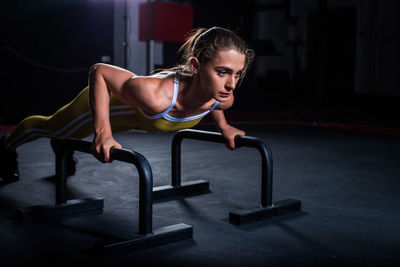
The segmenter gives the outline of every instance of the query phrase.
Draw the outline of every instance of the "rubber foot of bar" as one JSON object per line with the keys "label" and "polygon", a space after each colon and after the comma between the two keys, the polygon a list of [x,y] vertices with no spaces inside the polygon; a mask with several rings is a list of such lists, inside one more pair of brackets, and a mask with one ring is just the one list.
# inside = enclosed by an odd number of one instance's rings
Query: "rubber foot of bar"
{"label": "rubber foot of bar", "polygon": [[70,216],[80,214],[86,212],[90,212],[102,210],[104,206],[104,200],[99,198],[84,198],[78,199],[69,200],[65,203],[53,205],[43,205],[33,206],[22,208],[17,209],[15,213],[15,219],[20,221],[24,221],[40,219],[53,218],[59,217]]}
{"label": "rubber foot of bar", "polygon": [[229,213],[229,222],[238,225],[245,224],[267,219],[273,217],[295,212],[301,211],[301,201],[293,199],[287,199],[280,201],[276,202],[272,205],[267,207],[259,207],[254,209],[248,210],[242,211],[244,210]]}
{"label": "rubber foot of bar", "polygon": [[139,250],[146,249],[170,243],[184,240],[188,239],[192,239],[193,235],[193,230],[192,226],[186,224],[180,223],[174,225],[166,226],[158,229],[149,234],[138,234],[131,238],[115,238],[108,240],[98,241],[94,243],[92,249],[92,253],[99,254],[107,254],[112,253],[118,251],[135,250]]}

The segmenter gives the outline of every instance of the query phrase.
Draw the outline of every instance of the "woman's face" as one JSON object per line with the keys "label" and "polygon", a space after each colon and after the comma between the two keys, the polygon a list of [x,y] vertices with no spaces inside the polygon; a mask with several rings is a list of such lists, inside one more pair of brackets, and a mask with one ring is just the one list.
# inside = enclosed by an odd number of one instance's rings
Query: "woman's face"
{"label": "woman's face", "polygon": [[241,73],[243,71],[245,59],[245,55],[236,51],[232,49],[230,50],[219,50],[212,59],[200,65],[199,73],[201,78],[200,81],[202,88],[215,99],[220,102],[224,102],[230,99],[237,84]]}

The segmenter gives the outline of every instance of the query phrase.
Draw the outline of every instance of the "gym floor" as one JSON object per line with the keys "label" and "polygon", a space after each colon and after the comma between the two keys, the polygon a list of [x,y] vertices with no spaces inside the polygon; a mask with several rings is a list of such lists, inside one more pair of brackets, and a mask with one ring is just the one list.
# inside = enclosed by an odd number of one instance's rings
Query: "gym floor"
{"label": "gym floor", "polygon": [[[88,253],[92,243],[108,236],[130,236],[138,231],[138,173],[131,165],[116,161],[110,164],[100,164],[91,155],[75,152],[78,162],[76,175],[68,177],[68,191],[71,198],[94,197],[104,198],[104,211],[48,221],[17,222],[13,219],[16,208],[44,204],[55,204],[54,157],[48,139],[39,139],[18,148],[20,167],[20,182],[0,185],[0,253],[2,266],[18,264],[114,264],[179,266],[400,266],[400,231],[398,225],[400,218],[400,139],[395,136],[292,125],[244,125],[240,128],[269,145],[272,151],[274,164],[273,201],[291,198],[301,200],[303,209],[299,212],[240,226],[228,223],[228,211],[255,208],[260,202],[261,159],[256,149],[244,147],[231,152],[221,144],[192,140],[184,140],[182,146],[182,181],[189,181],[201,179],[209,180],[211,193],[153,203],[153,229],[183,222],[193,227],[193,239],[172,243],[149,249],[99,256]],[[139,152],[147,158],[152,168],[155,187],[170,184],[170,144],[174,133],[154,133],[126,132],[114,136],[125,147]],[[215,129],[202,126],[207,130]]]}

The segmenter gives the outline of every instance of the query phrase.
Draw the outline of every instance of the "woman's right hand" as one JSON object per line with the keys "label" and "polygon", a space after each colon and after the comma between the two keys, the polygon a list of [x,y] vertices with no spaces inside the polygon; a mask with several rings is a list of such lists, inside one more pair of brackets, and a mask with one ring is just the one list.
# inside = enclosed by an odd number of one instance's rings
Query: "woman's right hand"
{"label": "woman's right hand", "polygon": [[105,135],[105,136],[100,134],[100,135],[95,136],[94,140],[93,141],[91,151],[92,149],[92,153],[100,162],[105,163],[109,163],[113,160],[110,159],[110,149],[113,147],[122,148],[122,146],[110,135]]}

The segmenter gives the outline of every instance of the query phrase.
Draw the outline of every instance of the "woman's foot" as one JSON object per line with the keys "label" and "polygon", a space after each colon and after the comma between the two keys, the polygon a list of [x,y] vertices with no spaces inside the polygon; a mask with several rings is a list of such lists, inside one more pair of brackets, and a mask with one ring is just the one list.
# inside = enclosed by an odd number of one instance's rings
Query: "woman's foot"
{"label": "woman's foot", "polygon": [[6,183],[15,182],[19,180],[19,173],[18,168],[17,153],[14,151],[10,151],[6,149],[4,142],[5,136],[3,136],[0,140],[0,177],[3,181],[3,183]]}

